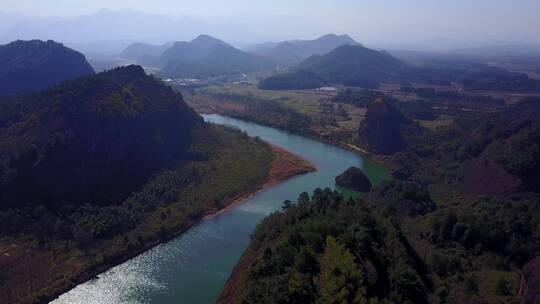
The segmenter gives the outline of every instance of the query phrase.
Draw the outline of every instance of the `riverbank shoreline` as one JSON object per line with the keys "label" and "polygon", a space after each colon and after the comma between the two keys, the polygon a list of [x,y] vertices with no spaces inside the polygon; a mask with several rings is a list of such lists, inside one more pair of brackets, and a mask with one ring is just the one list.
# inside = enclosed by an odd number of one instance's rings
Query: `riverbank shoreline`
{"label": "riverbank shoreline", "polygon": [[316,171],[317,169],[311,162],[283,148],[272,144],[268,144],[276,158],[273,160],[268,179],[253,187],[238,194],[234,197],[228,200],[224,207],[213,212],[208,212],[203,218],[203,220],[208,220],[220,215],[240,205],[260,192],[279,184],[293,177]]}
{"label": "riverbank shoreline", "polygon": [[171,231],[159,238],[152,239],[138,247],[125,252],[120,256],[90,268],[77,279],[73,281],[69,285],[61,286],[55,291],[51,290],[49,295],[38,301],[37,303],[48,303],[61,297],[61,295],[81,284],[85,283],[95,278],[100,274],[137,256],[162,244],[169,242],[183,234],[195,226],[204,221],[220,215],[242,204],[250,198],[262,191],[270,187],[284,182],[290,178],[316,171],[316,167],[307,160],[290,152],[283,148],[267,143],[275,157],[272,162],[270,171],[267,178],[254,186],[247,189],[224,201],[223,207],[211,209],[203,213],[202,217],[196,220],[191,221],[181,228],[175,231]]}
{"label": "riverbank shoreline", "polygon": [[268,127],[274,128],[284,132],[304,137],[323,143],[349,151],[357,154],[372,161],[377,164],[382,166],[389,171],[392,171],[391,163],[383,156],[375,155],[369,152],[365,149],[345,142],[329,140],[323,137],[311,133],[305,132],[306,133],[292,131],[275,124],[270,124],[260,121],[254,120],[247,116],[239,115],[235,112],[231,111],[222,111],[221,109],[213,107],[211,108],[196,108],[193,104],[189,104],[201,115],[221,115],[257,124]]}

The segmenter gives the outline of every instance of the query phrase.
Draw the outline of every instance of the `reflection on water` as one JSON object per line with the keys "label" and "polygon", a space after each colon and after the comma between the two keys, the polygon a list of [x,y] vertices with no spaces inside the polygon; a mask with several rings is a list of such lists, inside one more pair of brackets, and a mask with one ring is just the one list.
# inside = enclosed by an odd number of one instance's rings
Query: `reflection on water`
{"label": "reflection on water", "polygon": [[182,235],[169,242],[158,246],[136,257],[101,274],[95,279],[80,285],[51,303],[59,304],[108,303],[114,304],[133,303],[214,303],[230,273],[249,241],[249,236],[260,220],[270,213],[280,209],[284,200],[288,199],[294,201],[302,191],[310,192],[317,187],[335,187],[334,178],[351,166],[362,167],[372,182],[376,184],[387,177],[385,171],[379,166],[371,162],[363,160],[360,156],[345,150],[322,143],[274,129],[218,115],[206,115],[205,120],[213,123],[231,125],[271,143],[280,146],[309,160],[317,167],[318,171],[293,178],[281,184],[268,188],[235,208],[211,219],[202,222]]}

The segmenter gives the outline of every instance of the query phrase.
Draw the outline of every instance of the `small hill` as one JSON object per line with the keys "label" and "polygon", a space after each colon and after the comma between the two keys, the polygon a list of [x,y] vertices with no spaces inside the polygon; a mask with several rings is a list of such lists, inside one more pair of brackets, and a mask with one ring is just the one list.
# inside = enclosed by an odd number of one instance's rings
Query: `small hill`
{"label": "small hill", "polygon": [[151,57],[158,58],[168,49],[172,46],[172,43],[168,43],[161,45],[153,45],[141,43],[134,43],[125,48],[120,55],[123,58],[133,60],[137,62],[141,62],[145,58]]}
{"label": "small hill", "polygon": [[[538,178],[540,171],[540,98],[535,98],[525,99],[503,111],[492,115],[485,119],[479,121],[477,127],[471,129],[462,140],[459,152],[461,158],[470,159],[463,168],[464,190],[467,192],[481,194],[506,194],[515,192],[523,187],[529,190],[540,192],[540,182]],[[485,179],[489,179],[489,183],[485,183]]]}
{"label": "small hill", "polygon": [[8,44],[0,46],[0,95],[6,95],[21,94],[35,92],[59,83],[63,81],[93,74],[95,73],[83,54],[73,50],[53,41],[43,41],[39,40],[23,41],[19,40]]}
{"label": "small hill", "polygon": [[385,52],[381,52],[373,50],[360,46],[354,46],[346,45],[338,48],[324,56],[312,56],[298,65],[295,69],[300,70],[310,70],[316,73],[328,81],[334,83],[339,83],[352,86],[373,83],[381,80],[393,78],[405,66],[402,62]]}
{"label": "small hill", "polygon": [[171,48],[164,52],[160,58],[160,62],[163,67],[161,74],[166,77],[203,78],[208,77],[247,72],[270,67],[271,63],[263,58],[237,49],[227,43],[212,37],[205,35],[201,35],[190,42],[176,42]]}
{"label": "small hill", "polygon": [[[69,204],[107,204],[120,201],[147,181],[151,174],[167,166],[173,165],[183,158],[191,142],[191,130],[203,125],[202,119],[184,103],[181,96],[155,78],[146,75],[141,67],[130,66],[67,82],[39,93],[19,99],[17,107],[11,107],[13,113],[6,115],[12,118],[0,128],[0,209],[30,205],[42,205],[51,207]],[[8,111],[4,107],[1,114]]]}
{"label": "small hill", "polygon": [[380,97],[369,104],[366,117],[361,123],[359,133],[359,137],[362,144],[366,146],[369,151],[376,154],[389,155],[402,151],[407,147],[406,133],[417,128],[417,125],[403,114],[399,108],[391,101],[386,100],[384,97]]}
{"label": "small hill", "polygon": [[216,303],[428,303],[427,296],[431,286],[425,266],[399,227],[395,226],[390,219],[377,213],[376,208],[369,208],[365,201],[346,201],[343,196],[328,189],[316,189],[311,197],[306,193],[301,194],[297,204],[286,203],[283,212],[275,212],[260,223],[252,235],[250,243],[231,275]]}
{"label": "small hill", "polygon": [[372,184],[362,170],[356,167],[351,167],[342,174],[335,179],[337,185],[343,187],[356,191],[361,192],[369,192],[372,188]]}
{"label": "small hill", "polygon": [[[290,79],[295,79],[290,74],[296,74],[302,71],[308,71],[316,75],[327,83],[347,85],[347,86],[372,87],[376,86],[379,81],[395,79],[407,71],[407,66],[397,59],[385,52],[380,52],[359,46],[344,45],[325,55],[318,55],[310,57],[291,69],[290,73],[272,76],[274,82],[285,82],[280,80],[286,77]],[[293,82],[286,86],[296,88],[296,84]]]}
{"label": "small hill", "polygon": [[277,63],[282,64],[293,64],[298,63],[314,55],[323,55],[328,53],[338,47],[345,45],[361,45],[348,35],[342,35],[328,34],[313,40],[299,40],[287,41],[276,43],[269,43],[257,46],[253,46],[250,48],[253,53],[260,55],[272,60]]}
{"label": "small hill", "polygon": [[198,37],[189,42],[183,41],[175,42],[172,46],[162,53],[159,59],[161,65],[165,67],[170,64],[182,62],[186,63],[189,62],[195,62],[203,59],[215,48],[233,48],[232,46],[223,41],[207,35],[199,35]]}

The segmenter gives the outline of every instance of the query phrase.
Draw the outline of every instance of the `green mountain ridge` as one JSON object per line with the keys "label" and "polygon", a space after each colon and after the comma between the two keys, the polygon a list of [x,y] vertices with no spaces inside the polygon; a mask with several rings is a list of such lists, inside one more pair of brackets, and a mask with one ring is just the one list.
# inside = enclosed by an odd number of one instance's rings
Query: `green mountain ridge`
{"label": "green mountain ridge", "polygon": [[180,78],[202,78],[247,72],[271,67],[272,64],[264,58],[239,50],[228,44],[215,38],[205,35],[201,35],[190,42],[177,42],[169,49],[162,54],[159,60],[163,68],[160,73],[163,77]]}
{"label": "green mountain ridge", "polygon": [[23,204],[81,204],[93,202],[107,203],[125,196],[148,179],[151,173],[165,166],[173,164],[183,157],[190,144],[191,130],[203,124],[202,119],[184,103],[181,96],[165,86],[158,80],[146,75],[141,67],[130,66],[71,81],[30,96],[17,100],[19,106],[9,108],[13,111],[22,113],[7,115],[11,117],[0,130],[0,163],[2,170],[0,188],[2,208],[19,207]]}
{"label": "green mountain ridge", "polygon": [[[406,70],[406,65],[397,59],[385,52],[379,52],[360,46],[356,46],[344,45],[337,48],[331,52],[325,55],[315,55],[305,60],[292,68],[290,72],[269,77],[263,80],[259,84],[259,88],[264,89],[276,90],[288,88],[301,89],[312,89],[317,87],[310,85],[305,85],[308,81],[305,80],[305,72],[312,73],[314,79],[319,78],[330,84],[340,84],[350,86],[375,87],[378,81],[396,79],[401,72]],[[301,79],[297,84],[295,78]],[[315,84],[317,82],[313,81],[311,83]]]}
{"label": "green mountain ridge", "polygon": [[19,40],[8,44],[0,46],[0,95],[11,95],[35,92],[59,83],[63,81],[94,74],[94,70],[87,61],[83,54],[77,52],[51,40],[47,41],[34,40],[28,41],[23,41]]}
{"label": "green mountain ridge", "polygon": [[348,35],[342,35],[328,34],[313,40],[295,40],[273,43],[265,44],[248,48],[253,53],[267,58],[279,64],[293,64],[298,63],[314,55],[323,55],[330,52],[336,48],[345,45],[361,45]]}

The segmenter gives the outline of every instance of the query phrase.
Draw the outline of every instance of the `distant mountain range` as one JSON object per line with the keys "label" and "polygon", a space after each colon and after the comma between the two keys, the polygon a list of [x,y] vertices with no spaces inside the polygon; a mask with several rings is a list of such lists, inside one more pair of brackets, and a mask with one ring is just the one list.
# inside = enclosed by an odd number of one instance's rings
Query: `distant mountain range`
{"label": "distant mountain range", "polygon": [[284,39],[289,35],[300,37],[310,37],[326,32],[320,26],[296,16],[252,15],[240,15],[206,18],[145,13],[140,11],[126,9],[120,10],[110,10],[104,9],[95,13],[73,17],[41,17],[10,14],[0,12],[0,43],[5,43],[19,39],[50,39],[62,42],[87,54],[104,54],[111,55],[120,53],[127,45],[136,41],[143,41],[149,43],[162,43],[168,41],[186,40],[200,33],[205,33],[231,41],[236,45],[244,46],[255,41]]}
{"label": "distant mountain range", "polygon": [[[276,65],[288,65],[296,63],[315,55],[324,55],[341,46],[355,46],[365,49],[363,46],[347,35],[328,34],[314,40],[298,40],[264,44],[247,48],[248,52],[242,51],[223,41],[208,35],[200,35],[189,42],[181,41],[172,44],[154,45],[135,43],[130,45],[120,54],[124,58],[135,60],[142,65],[162,68],[161,76],[174,78],[179,77],[202,78],[228,74],[248,72],[272,67]],[[323,84],[325,78],[316,79],[312,73],[302,73],[292,77],[300,76],[306,81],[302,86],[313,86]]]}
{"label": "distant mountain range", "polygon": [[[373,50],[360,46],[343,45],[337,48],[331,52],[325,55],[316,55],[309,58],[294,67],[287,73],[275,75],[264,80],[259,83],[259,87],[263,89],[306,89],[315,88],[321,85],[321,79],[324,83],[331,84],[341,84],[351,86],[356,86],[371,87],[376,86],[378,81],[385,80],[390,80],[397,77],[402,73],[406,72],[407,66],[399,60],[387,53]],[[310,82],[308,77],[312,77]]]}
{"label": "distant mountain range", "polygon": [[6,95],[27,93],[34,92],[59,83],[63,81],[89,75],[94,74],[94,70],[87,61],[84,55],[53,41],[47,41],[33,40],[31,41],[16,41],[6,45],[0,46],[0,95]]}
{"label": "distant mountain range", "polygon": [[139,61],[148,56],[155,57],[159,57],[174,44],[172,43],[167,43],[160,45],[154,45],[137,42],[130,45],[123,50],[120,55],[123,58],[132,60]]}
{"label": "distant mountain range", "polygon": [[162,68],[160,75],[164,77],[201,78],[253,71],[272,67],[273,63],[262,57],[242,51],[223,41],[208,35],[201,35],[190,41],[178,41],[172,44],[168,44],[157,46],[138,43],[130,45],[121,53],[125,58],[136,59],[137,62],[142,65]]}
{"label": "distant mountain range", "polygon": [[[328,34],[313,40],[295,40],[280,42],[270,42],[262,44],[248,46],[244,50],[274,63],[286,65],[297,63],[314,55],[323,55],[331,51],[340,46],[347,45],[362,45],[347,35],[342,35]],[[154,66],[164,65],[181,57],[186,61],[190,61],[194,58],[201,57],[201,49],[208,49],[218,44],[222,46],[231,47],[231,45],[207,35],[201,35],[200,37],[190,42],[184,42],[168,43],[160,45],[153,45],[139,42],[131,44],[119,54],[123,58],[137,61],[140,64]],[[213,41],[204,43],[203,38]],[[213,45],[205,45],[209,43]]]}
{"label": "distant mountain range", "polygon": [[263,56],[274,61],[274,62],[282,64],[294,64],[306,59],[314,55],[323,55],[330,52],[338,47],[345,45],[353,45],[360,46],[362,45],[347,35],[342,35],[328,34],[313,40],[295,40],[280,42],[270,42],[262,44],[254,45],[247,47],[246,50],[252,53]]}

